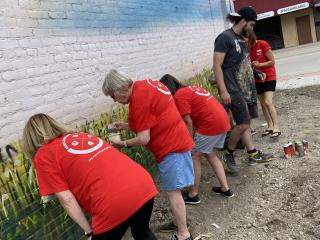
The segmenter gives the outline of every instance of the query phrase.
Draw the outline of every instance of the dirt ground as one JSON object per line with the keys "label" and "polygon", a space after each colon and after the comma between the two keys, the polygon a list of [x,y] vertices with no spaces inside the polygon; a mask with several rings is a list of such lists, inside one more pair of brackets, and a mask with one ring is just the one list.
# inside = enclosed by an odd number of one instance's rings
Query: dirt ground
{"label": "dirt ground", "polygon": [[[261,137],[261,131],[265,128],[260,125],[265,122],[262,116],[253,122],[259,133],[253,136],[257,149],[274,153],[276,157],[274,161],[268,163],[250,166],[245,162],[246,154],[241,150],[236,151],[237,161],[241,168],[238,176],[228,176],[228,182],[236,197],[227,199],[219,195],[215,195],[211,190],[212,185],[217,185],[217,181],[208,163],[203,160],[203,173],[200,192],[201,204],[194,206],[187,205],[188,220],[191,226],[190,230],[194,238],[205,235],[197,239],[219,240],[232,239],[265,240],[287,240],[291,239],[308,240],[320,239],[320,114],[320,86],[314,86],[305,88],[285,90],[276,92],[275,101],[279,117],[282,134],[278,140],[273,140],[268,137]],[[160,196],[156,200],[151,225],[158,239],[163,240],[170,239],[172,234],[163,234],[158,231],[158,226],[169,220],[171,215],[165,193],[161,192]],[[306,139],[309,143],[309,151],[306,156],[287,159],[283,158],[283,145],[289,141],[301,140]],[[219,229],[212,225],[217,223]]]}

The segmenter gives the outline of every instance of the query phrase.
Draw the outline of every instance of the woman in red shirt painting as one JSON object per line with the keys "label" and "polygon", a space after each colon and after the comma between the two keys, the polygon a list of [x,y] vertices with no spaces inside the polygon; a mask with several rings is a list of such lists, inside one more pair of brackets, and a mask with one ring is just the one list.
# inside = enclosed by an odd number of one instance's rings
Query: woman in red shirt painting
{"label": "woman in red shirt painting", "polygon": [[[156,240],[155,235],[149,230],[149,222],[152,212],[154,198],[158,192],[149,173],[139,165],[104,141],[95,136],[86,133],[70,131],[46,114],[36,114],[30,118],[25,127],[23,135],[23,144],[25,152],[33,161],[37,176],[40,196],[55,195],[68,214],[84,231],[87,239],[98,240],[121,240],[129,226],[135,240]],[[83,213],[82,208],[92,216],[92,223],[90,224]]]}
{"label": "woman in red shirt painting", "polygon": [[275,90],[276,86],[276,77],[275,60],[269,44],[265,41],[261,40],[257,40],[255,33],[251,31],[248,37],[249,46],[251,47],[250,54],[251,61],[254,68],[263,72],[266,74],[266,78],[264,81],[259,79],[255,79],[258,98],[261,104],[262,110],[268,125],[268,128],[261,134],[264,136],[270,135],[271,139],[280,136],[281,132],[279,128],[277,113],[275,107],[273,103],[273,94]]}
{"label": "woman in red shirt painting", "polygon": [[201,175],[201,157],[206,156],[219,181],[220,185],[219,187],[213,187],[212,190],[217,194],[221,194],[226,197],[234,197],[233,193],[229,188],[223,166],[216,154],[216,148],[223,148],[227,131],[231,130],[228,116],[223,106],[205,89],[195,86],[185,86],[179,82],[176,78],[166,73],[159,81],[167,86],[173,96],[178,109],[187,126],[191,136],[194,136],[195,146],[192,152],[193,163],[195,172],[195,183],[190,189],[190,191],[184,193],[184,202],[190,204],[196,204],[200,203],[200,199],[198,195]]}
{"label": "woman in red shirt painting", "polygon": [[102,88],[104,94],[111,97],[116,102],[123,104],[129,104],[129,108],[128,123],[117,123],[115,127],[119,129],[129,129],[133,131],[137,134],[134,138],[123,141],[111,141],[115,146],[125,147],[143,145],[147,147],[154,155],[158,164],[161,183],[168,196],[172,212],[177,223],[171,222],[160,227],[160,231],[169,231],[176,230],[179,232],[172,238],[178,240],[193,240],[188,230],[186,220],[186,207],[180,190],[194,184],[194,173],[191,155],[191,150],[194,144],[186,126],[177,109],[173,98],[170,92],[166,86],[157,80],[139,80],[133,81],[130,77],[123,73],[116,70],[111,70],[106,76]]}

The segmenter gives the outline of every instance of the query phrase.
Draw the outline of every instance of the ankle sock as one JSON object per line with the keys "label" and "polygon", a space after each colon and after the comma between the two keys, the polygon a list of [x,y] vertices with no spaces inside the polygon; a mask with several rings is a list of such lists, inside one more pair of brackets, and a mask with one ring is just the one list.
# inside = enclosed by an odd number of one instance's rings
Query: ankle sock
{"label": "ankle sock", "polygon": [[229,154],[233,154],[234,150],[232,150],[227,147],[227,151]]}

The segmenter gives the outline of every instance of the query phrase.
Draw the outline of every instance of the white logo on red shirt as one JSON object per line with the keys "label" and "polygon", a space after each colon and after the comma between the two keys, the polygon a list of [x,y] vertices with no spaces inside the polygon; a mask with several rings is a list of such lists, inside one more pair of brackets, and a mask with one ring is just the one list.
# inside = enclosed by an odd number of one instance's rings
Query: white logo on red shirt
{"label": "white logo on red shirt", "polygon": [[147,80],[147,83],[153,87],[155,88],[162,93],[166,95],[171,95],[171,94],[167,87],[159,81],[157,80],[149,80],[151,79]]}
{"label": "white logo on red shirt", "polygon": [[64,137],[62,141],[63,145],[68,152],[72,154],[78,154],[76,155],[82,154],[86,154],[91,153],[99,149],[103,146],[103,142],[100,138],[94,137],[88,134],[80,133],[78,134],[69,134]]}
{"label": "white logo on red shirt", "polygon": [[202,88],[195,86],[189,86],[189,87],[192,91],[198,95],[205,96],[210,96],[210,92],[209,92],[206,90]]}

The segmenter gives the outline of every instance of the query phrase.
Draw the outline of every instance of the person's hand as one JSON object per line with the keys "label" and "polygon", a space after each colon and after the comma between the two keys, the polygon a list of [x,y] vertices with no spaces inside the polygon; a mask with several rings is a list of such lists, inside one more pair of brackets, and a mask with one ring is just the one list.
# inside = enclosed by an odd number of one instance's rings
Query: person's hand
{"label": "person's hand", "polygon": [[114,123],[113,126],[113,127],[117,129],[117,130],[128,129],[128,123],[122,123],[116,122],[118,123]]}
{"label": "person's hand", "polygon": [[111,139],[109,140],[111,145],[115,147],[121,148],[125,147],[124,141],[114,140]]}
{"label": "person's hand", "polygon": [[266,73],[262,73],[262,79],[260,80],[265,81],[266,77]]}
{"label": "person's hand", "polygon": [[220,97],[223,103],[227,105],[231,104],[231,99],[230,95],[226,90],[225,92],[221,92],[220,95]]}
{"label": "person's hand", "polygon": [[253,61],[252,64],[253,67],[256,68],[261,67],[261,64],[257,61]]}

